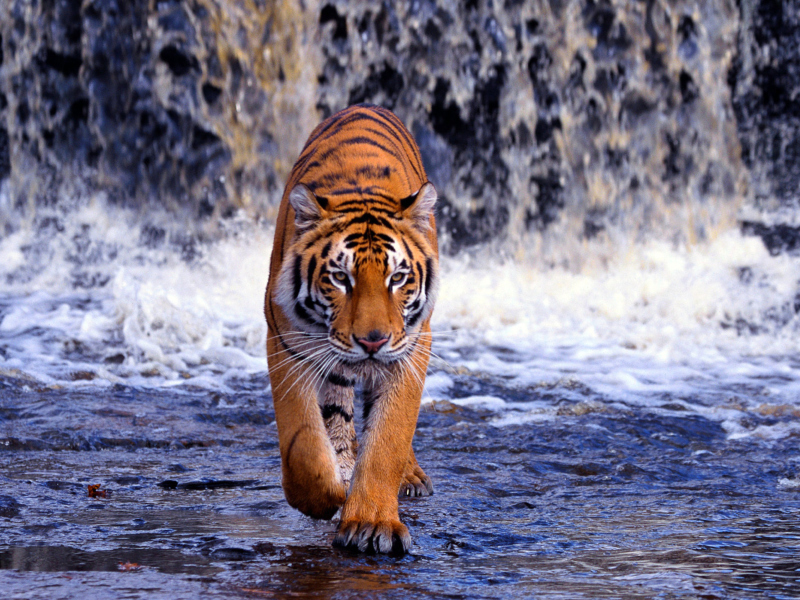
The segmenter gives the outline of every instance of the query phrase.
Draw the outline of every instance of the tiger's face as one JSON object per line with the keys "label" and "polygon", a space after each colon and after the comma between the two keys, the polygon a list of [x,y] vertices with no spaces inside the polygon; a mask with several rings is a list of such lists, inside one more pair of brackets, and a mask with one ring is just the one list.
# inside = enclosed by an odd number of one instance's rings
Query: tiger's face
{"label": "tiger's face", "polygon": [[437,193],[429,182],[414,195],[400,202],[401,211],[387,209],[381,202],[344,202],[329,211],[326,199],[315,197],[305,185],[299,185],[290,193],[290,201],[295,211],[295,237],[285,258],[279,279],[276,300],[295,328],[289,344],[309,356],[321,345],[320,356],[352,366],[388,364],[404,358],[412,349],[422,325],[431,314],[438,287],[438,260],[427,234]]}

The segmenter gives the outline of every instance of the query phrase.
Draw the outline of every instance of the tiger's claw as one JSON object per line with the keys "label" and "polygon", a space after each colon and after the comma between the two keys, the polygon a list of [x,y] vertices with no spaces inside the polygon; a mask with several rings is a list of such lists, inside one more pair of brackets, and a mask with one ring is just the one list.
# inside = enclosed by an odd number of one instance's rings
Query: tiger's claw
{"label": "tiger's claw", "polygon": [[407,527],[398,521],[383,521],[375,523],[362,523],[352,520],[345,523],[340,524],[339,530],[334,540],[333,545],[338,547],[356,549],[361,552],[372,552],[386,554],[402,555],[409,551],[411,546],[411,537]]}
{"label": "tiger's claw", "polygon": [[399,497],[420,497],[433,495],[433,486],[431,478],[425,474],[417,464],[409,465],[401,483],[399,490]]}

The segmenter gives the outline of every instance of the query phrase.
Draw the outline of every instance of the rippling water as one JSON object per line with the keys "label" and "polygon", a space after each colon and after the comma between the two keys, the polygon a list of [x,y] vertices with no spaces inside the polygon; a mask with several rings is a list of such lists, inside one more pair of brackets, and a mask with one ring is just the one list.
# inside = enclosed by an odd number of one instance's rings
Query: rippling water
{"label": "rippling water", "polygon": [[[732,440],[719,423],[668,402],[646,409],[618,401],[588,405],[573,388],[533,390],[531,403],[547,403],[555,412],[549,420],[497,427],[494,411],[438,400],[423,408],[415,446],[437,489],[434,497],[401,501],[401,514],[415,536],[412,554],[401,559],[354,555],[331,548],[334,523],[312,521],[287,507],[278,483],[279,454],[266,380],[261,375],[225,393],[190,389],[156,390],[118,385],[104,389],[40,389],[3,378],[5,436],[2,459],[2,545],[0,578],[13,597],[69,597],[88,587],[135,597],[225,596],[235,592],[313,597],[407,597],[409,592],[426,597],[671,598],[791,598],[800,584],[798,438]],[[524,395],[496,381],[454,375],[454,393],[507,394],[522,404]],[[110,496],[88,499],[85,486],[100,483]],[[763,416],[759,422],[771,425],[787,417]],[[141,566],[125,573],[126,562]]]}
{"label": "rippling water", "polygon": [[[671,598],[791,598],[800,591],[800,362],[797,351],[797,258],[787,253],[772,257],[759,239],[730,231],[701,246],[679,247],[654,242],[611,255],[589,247],[581,268],[539,263],[531,253],[504,260],[475,253],[443,258],[443,287],[434,322],[437,337],[414,448],[435,483],[434,497],[401,501],[401,514],[415,539],[411,554],[403,559],[354,555],[331,548],[335,523],[312,521],[289,508],[280,491],[278,447],[264,354],[265,327],[260,313],[272,231],[243,221],[232,223],[227,237],[207,245],[155,240],[126,213],[91,205],[61,218],[51,233],[22,229],[0,242],[0,259],[6,284],[0,297],[0,578],[10,597],[72,597],[89,589],[132,597],[306,596],[311,597],[426,597]],[[90,483],[110,492],[106,498],[88,498]]]}

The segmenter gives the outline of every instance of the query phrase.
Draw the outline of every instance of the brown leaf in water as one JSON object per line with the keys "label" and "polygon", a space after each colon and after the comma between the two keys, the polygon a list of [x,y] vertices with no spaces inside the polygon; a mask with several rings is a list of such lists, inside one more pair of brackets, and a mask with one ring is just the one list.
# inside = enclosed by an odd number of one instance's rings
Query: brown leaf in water
{"label": "brown leaf in water", "polygon": [[123,562],[118,563],[118,570],[125,572],[129,572],[142,570],[144,568],[142,565],[128,561],[121,563]]}
{"label": "brown leaf in water", "polygon": [[88,497],[93,498],[106,498],[110,495],[108,491],[100,489],[100,484],[87,485],[88,489]]}

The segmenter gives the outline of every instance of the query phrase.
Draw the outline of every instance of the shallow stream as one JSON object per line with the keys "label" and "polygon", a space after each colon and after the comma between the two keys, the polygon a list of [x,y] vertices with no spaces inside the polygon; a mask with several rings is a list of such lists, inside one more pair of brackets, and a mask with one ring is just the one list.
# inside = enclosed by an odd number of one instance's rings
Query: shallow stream
{"label": "shallow stream", "polygon": [[[435,320],[436,344],[414,445],[421,464],[434,479],[435,496],[401,501],[401,515],[414,537],[412,552],[403,558],[356,555],[331,548],[336,523],[310,520],[287,506],[280,488],[279,455],[263,347],[265,329],[260,311],[270,232],[249,226],[188,256],[181,248],[149,249],[122,219],[93,226],[84,244],[105,259],[70,258],[82,218],[73,215],[45,246],[49,259],[32,264],[30,243],[11,237],[3,243],[7,290],[0,299],[0,583],[7,598],[69,598],[89,594],[135,598],[259,597],[606,598],[796,598],[800,590],[800,364],[796,350],[797,314],[793,311],[796,256],[771,256],[759,239],[729,232],[710,244],[685,250],[652,244],[601,268],[562,269],[509,260],[480,261],[477,254],[443,258],[444,280]],[[84,213],[85,222],[103,223],[103,215]]]}

